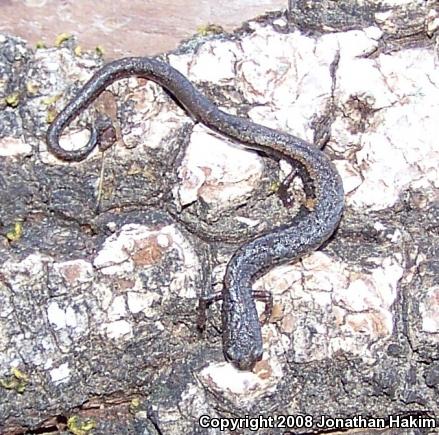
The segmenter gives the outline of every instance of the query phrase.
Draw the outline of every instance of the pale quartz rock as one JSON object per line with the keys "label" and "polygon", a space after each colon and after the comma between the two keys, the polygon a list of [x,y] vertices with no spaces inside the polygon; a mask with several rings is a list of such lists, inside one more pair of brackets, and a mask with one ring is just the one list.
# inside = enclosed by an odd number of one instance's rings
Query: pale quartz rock
{"label": "pale quartz rock", "polygon": [[185,111],[171,102],[169,98],[161,87],[151,81],[144,83],[143,79],[133,78],[128,79],[128,85],[131,92],[124,92],[124,98],[133,105],[133,109],[127,118],[127,124],[129,128],[122,126],[122,131],[123,141],[128,147],[116,146],[115,148],[118,158],[125,160],[134,152],[144,154],[144,149],[157,149],[163,146],[163,141],[173,132],[177,131],[187,120],[187,115]]}
{"label": "pale quartz rock", "polygon": [[289,314],[285,314],[282,319],[281,325],[282,331],[283,329],[284,335],[282,336],[286,337],[285,333],[286,334],[292,334],[297,327],[296,318],[290,312]]}
{"label": "pale quartz rock", "polygon": [[197,297],[197,291],[193,284],[189,284],[189,282],[193,283],[201,272],[201,266],[197,255],[191,244],[186,239],[180,231],[176,231],[173,226],[169,234],[172,238],[173,246],[177,251],[182,264],[182,272],[174,274],[168,288],[164,292],[165,297],[171,293],[176,294],[181,298],[193,298]]}
{"label": "pale quartz rock", "polygon": [[104,323],[100,326],[100,330],[107,335],[108,338],[113,339],[117,339],[122,338],[125,340],[132,338],[133,334],[132,327],[131,323],[125,320],[117,320],[112,322]]}
{"label": "pale quartz rock", "polygon": [[[93,294],[76,294],[73,286],[87,284],[93,281],[94,273],[91,264],[83,260],[72,260],[56,263],[49,257],[45,257],[38,254],[32,254],[18,262],[8,261],[3,264],[5,278],[15,290],[23,286],[35,285],[37,289],[41,287],[41,282],[45,282],[48,269],[66,280],[72,287],[72,294],[61,295],[56,299],[48,299],[47,304],[41,308],[47,313],[41,317],[41,324],[50,326],[53,333],[43,337],[35,337],[31,331],[26,330],[25,334],[16,334],[15,339],[22,358],[37,367],[44,366],[50,357],[52,362],[51,366],[59,365],[59,352],[68,353],[75,340],[90,335],[90,321],[97,325],[100,331],[112,339],[129,339],[133,337],[132,324],[127,320],[126,295],[115,295],[113,289],[106,284],[97,282],[93,285]],[[166,227],[164,232],[157,231],[153,232],[157,245],[165,249],[177,241],[179,253],[187,279],[179,281],[185,283],[199,273],[199,265],[194,257],[195,255],[191,247],[181,234],[173,238],[174,229]],[[0,347],[3,346],[3,339],[8,340],[8,332],[11,328],[8,324],[13,307],[5,302],[2,307],[3,316],[0,322]],[[5,366],[10,366],[14,359],[14,354],[7,349],[0,354],[0,363]],[[133,227],[128,226],[127,231],[136,236],[144,234],[143,226]],[[133,291],[144,292],[141,281],[135,274],[133,278],[134,284]],[[66,371],[60,367],[53,372],[57,382],[66,377]],[[185,285],[180,293],[195,295],[194,285]],[[169,288],[164,288],[163,292],[169,292]]]}
{"label": "pale quartz rock", "polygon": [[291,340],[286,334],[281,334],[280,338],[279,336],[277,328],[274,324],[265,324],[262,329],[264,348],[264,352],[262,360],[257,363],[254,370],[257,375],[264,380],[268,380],[271,382],[266,382],[265,388],[271,388],[273,383],[279,381],[284,374],[286,359],[286,355],[292,345]]}
{"label": "pale quartz rock", "polygon": [[[55,346],[53,338],[54,337],[48,336],[44,337],[40,340],[40,341],[42,349],[43,349],[48,352],[51,353],[55,351]],[[56,350],[59,351],[59,349]]]}
{"label": "pale quartz rock", "polygon": [[114,222],[110,222],[106,224],[106,226],[110,232],[115,232],[117,229],[117,224]]}
{"label": "pale quartz rock", "polygon": [[237,60],[241,55],[237,43],[221,41],[210,41],[201,46],[197,52],[190,65],[189,74],[191,78],[197,81],[205,81],[220,84],[232,84],[235,78],[235,67]]}
{"label": "pale quartz rock", "polygon": [[197,166],[197,164],[193,164],[189,161],[190,157],[187,156],[188,148],[186,154],[187,159],[185,159],[179,169],[179,173],[180,185],[173,190],[174,197],[178,197],[180,205],[188,205],[197,201],[199,192],[205,182],[208,175],[204,172],[202,167]]}
{"label": "pale quartz rock", "polygon": [[[87,143],[90,137],[90,131],[87,129],[83,129],[70,132],[67,131],[60,137],[59,142],[60,146],[67,151],[74,151],[82,149]],[[72,163],[58,158],[53,154],[47,150],[47,146],[46,141],[40,145],[40,153],[42,161],[49,164],[71,165]],[[96,148],[90,153],[90,157],[96,155],[98,148]]]}
{"label": "pale quartz rock", "polygon": [[[438,93],[439,79],[439,73],[437,70],[434,53],[427,49],[417,48],[400,51],[390,54],[380,54],[377,65],[382,73],[390,90],[400,98],[404,100],[398,103],[402,105],[428,101],[432,103],[436,102],[434,96]],[[428,96],[428,92],[434,93]],[[421,64],[423,69],[420,69]]]}
{"label": "pale quartz rock", "polygon": [[47,270],[46,269],[46,264],[51,263],[52,259],[48,257],[37,254],[31,254],[18,263],[12,260],[9,260],[3,263],[2,270],[3,275],[7,278],[10,283],[18,286],[22,285],[26,287],[38,282],[46,277]]}
{"label": "pale quartz rock", "polygon": [[[379,33],[373,30],[371,31],[369,27],[369,32],[362,30],[354,30],[341,33],[337,33],[334,35],[338,40],[340,52],[340,60],[347,58],[351,59],[357,57],[365,56],[375,51],[378,46],[378,42],[376,38],[379,34]],[[371,33],[374,37],[372,38]]]}
{"label": "pale quartz rock", "polygon": [[265,324],[262,329],[264,348],[263,359],[256,363],[254,370],[251,372],[238,370],[231,363],[217,362],[210,364],[204,369],[200,373],[199,379],[205,386],[216,391],[223,396],[237,404],[245,402],[250,394],[253,400],[270,391],[274,391],[277,383],[283,375],[283,368],[285,364],[285,353],[292,343],[287,339],[279,338],[274,325],[269,324]]}
{"label": "pale quartz rock", "polygon": [[375,222],[373,226],[375,230],[379,231],[383,231],[387,228],[380,222]]}
{"label": "pale quartz rock", "polygon": [[347,343],[349,341],[354,344],[351,340],[350,333],[363,334],[370,336],[379,335],[388,335],[389,331],[393,329],[393,318],[390,313],[381,311],[365,313],[347,313],[345,317],[345,323],[343,328],[346,332],[346,334],[344,342]]}
{"label": "pale quartz rock", "polygon": [[53,366],[53,359],[51,358],[47,358],[44,364],[43,368],[46,370],[48,370],[52,368]]}
{"label": "pale quartz rock", "polygon": [[[274,295],[281,295],[286,292],[290,291],[293,285],[300,282],[302,278],[302,275],[300,270],[289,265],[282,265],[275,268],[278,273],[274,274],[270,273],[266,275],[256,282],[256,288],[261,291],[265,286],[269,287]],[[300,294],[299,297],[303,296],[303,294]]]}
{"label": "pale quartz rock", "polygon": [[302,106],[287,106],[277,109],[271,108],[267,106],[257,106],[249,110],[248,114],[254,122],[272,128],[288,132],[302,139],[312,142],[312,132],[308,127],[309,119],[313,115]]}
{"label": "pale quartz rock", "polygon": [[[62,94],[65,90],[65,85],[68,80],[78,80],[85,83],[94,73],[89,68],[96,68],[96,60],[92,58],[72,56],[70,48],[57,48],[42,49],[36,50],[33,54],[36,66],[50,73],[48,80],[53,86],[50,87],[51,91],[55,88],[53,95]],[[47,96],[42,97],[46,98]]]}
{"label": "pale quartz rock", "polygon": [[24,155],[30,155],[32,152],[32,147],[21,139],[13,137],[8,136],[0,138],[0,157],[8,157]]}
{"label": "pale quartz rock", "polygon": [[382,73],[376,63],[376,60],[370,59],[352,57],[341,57],[336,73],[337,85],[335,92],[336,97],[343,106],[352,96],[358,96],[373,104],[374,108],[379,109],[391,106],[397,102],[397,97],[387,85]]}
{"label": "pale quartz rock", "polygon": [[[356,154],[356,164],[360,170],[364,180],[347,199],[347,204],[357,208],[367,207],[374,211],[393,206],[401,192],[410,186],[429,187],[439,187],[439,150],[436,143],[436,139],[439,128],[433,113],[439,109],[439,74],[435,64],[434,55],[431,51],[422,49],[410,49],[386,55],[382,54],[376,59],[345,59],[341,61],[337,73],[337,83],[336,96],[344,106],[345,120],[338,119],[333,126],[331,143],[350,143],[361,148]],[[369,112],[366,129],[355,134],[349,134],[348,117],[354,122],[360,121],[359,114],[349,107],[349,100],[353,95],[369,107]]]}
{"label": "pale quartz rock", "polygon": [[281,18],[279,19],[277,19],[273,21],[273,25],[281,27],[284,27],[288,25],[288,23],[285,19]]}
{"label": "pale quartz rock", "polygon": [[179,408],[188,410],[189,414],[194,417],[198,419],[203,415],[209,415],[213,416],[212,410],[209,406],[208,401],[206,397],[206,392],[199,383],[195,384],[189,382],[186,386],[185,390],[181,394],[181,399],[179,402]]}
{"label": "pale quartz rock", "polygon": [[341,177],[343,182],[343,186],[345,194],[348,194],[352,192],[356,189],[361,185],[363,181],[359,172],[352,164],[345,160],[336,160],[332,163],[334,163]]}
{"label": "pale quartz rock", "polygon": [[141,292],[127,292],[127,301],[128,309],[131,313],[135,314],[141,312],[145,314],[145,316],[150,318],[154,316],[157,312],[152,307],[156,302],[160,301],[160,297],[156,292]]}
{"label": "pale quartz rock", "polygon": [[170,245],[170,241],[169,237],[164,234],[159,234],[156,239],[158,246],[159,246],[163,248],[168,248]]}
{"label": "pale quartz rock", "polygon": [[367,37],[373,40],[379,40],[382,36],[384,32],[378,27],[373,26],[363,29],[364,34],[365,33]]}
{"label": "pale quartz rock", "polygon": [[392,243],[398,243],[402,238],[402,234],[400,230],[396,229],[393,234],[389,234],[387,237],[391,240]]}
{"label": "pale quartz rock", "polygon": [[329,65],[336,59],[336,57],[340,50],[340,46],[339,41],[337,34],[330,33],[321,36],[321,37],[315,40],[315,46],[314,55],[323,63]]}
{"label": "pale quartz rock", "polygon": [[[361,139],[361,133],[352,129],[353,118],[357,118],[356,121],[359,121],[359,115],[348,110],[347,116],[337,117],[331,125],[331,131],[330,148],[337,152],[343,153],[347,159],[351,159],[359,147]],[[343,170],[347,171],[348,170],[352,173],[360,173],[360,168],[353,164],[348,160],[345,163],[352,168]],[[338,160],[333,162],[338,165],[343,161]],[[343,184],[345,181],[343,178]]]}
{"label": "pale quartz rock", "polygon": [[71,370],[68,363],[64,363],[59,366],[58,367],[51,370],[50,370],[49,374],[51,378],[52,382],[56,383],[54,384],[59,384],[69,382]]}
{"label": "pale quartz rock", "polygon": [[222,386],[222,389],[229,390],[231,394],[238,394],[245,390],[252,391],[260,384],[260,380],[257,375],[251,372],[237,370],[232,364],[222,363],[217,363],[217,364],[209,366],[201,371],[199,375],[201,379],[205,381],[208,384],[213,383]]}
{"label": "pale quartz rock", "polygon": [[372,270],[372,278],[375,285],[376,292],[379,297],[379,301],[380,305],[389,308],[392,306],[396,299],[397,295],[397,289],[399,280],[402,278],[404,270],[401,264],[402,260],[396,254],[394,258],[387,257],[379,259],[382,265]]}
{"label": "pale quartz rock", "polygon": [[323,290],[325,291],[320,291],[314,290],[312,293],[312,299],[315,306],[328,307],[329,309],[331,304],[332,306],[332,296],[330,292]]}
{"label": "pale quartz rock", "polygon": [[[238,79],[238,86],[243,92],[244,96],[249,102],[259,104],[271,104],[276,105],[278,97],[283,101],[295,101],[298,96],[298,86],[302,72],[294,68],[296,59],[302,54],[311,55],[314,48],[314,43],[312,39],[301,36],[299,32],[289,35],[277,34],[261,28],[260,31],[256,32],[241,42],[243,56],[237,67]],[[302,53],[296,53],[299,46]],[[290,50],[294,45],[297,50]]]}
{"label": "pale quartz rock", "polygon": [[[379,12],[375,13],[374,17],[376,22],[380,24],[384,24],[393,14],[393,10],[389,10],[384,12]],[[400,0],[396,0],[394,1],[398,1]],[[389,28],[387,27],[386,27],[387,29]],[[408,1],[410,0],[405,0]]]}
{"label": "pale quartz rock", "polygon": [[256,398],[270,390],[274,390],[275,386],[272,379],[262,379],[256,374],[252,372],[239,370],[229,363],[212,363],[198,373],[198,379],[210,390],[216,391],[223,396],[235,403],[246,402],[248,397]]}
{"label": "pale quartz rock", "polygon": [[66,308],[65,315],[66,326],[71,328],[75,328],[75,329],[79,327],[79,329],[85,330],[85,323],[82,323],[82,328],[78,323],[78,317],[75,310],[70,306]]}
{"label": "pale quartz rock", "polygon": [[189,71],[190,65],[193,59],[193,55],[191,54],[181,54],[177,55],[172,54],[168,55],[168,60],[169,64],[177,70],[184,75],[189,78]]}
{"label": "pale quartz rock", "polygon": [[116,235],[114,235],[107,239],[102,248],[98,253],[93,262],[94,266],[104,274],[122,274],[132,272],[134,268],[134,266],[130,260],[129,251],[134,249],[133,241],[129,238],[125,239],[123,234],[120,238]]}
{"label": "pale quartz rock", "polygon": [[[2,310],[2,318],[0,318],[0,355],[5,353],[10,344],[10,340],[8,334],[8,327],[7,320],[6,320],[10,313],[10,306],[8,310],[9,312],[4,314]],[[0,364],[2,363],[2,359],[0,356]]]}
{"label": "pale quartz rock", "polygon": [[75,151],[83,148],[87,143],[90,138],[91,134],[90,130],[85,128],[78,131],[76,131],[66,134],[62,135],[59,140],[60,146],[64,149],[68,151]]}
{"label": "pale quartz rock", "polygon": [[51,324],[55,326],[55,329],[58,329],[65,328],[67,323],[66,318],[66,314],[64,310],[60,308],[57,302],[54,302],[50,303],[47,309],[47,313],[48,319]]}
{"label": "pale quartz rock", "polygon": [[102,283],[96,283],[94,287],[94,294],[96,298],[100,308],[105,312],[108,310],[111,304],[113,298],[113,294],[112,290]]}
{"label": "pale quartz rock", "polygon": [[237,222],[240,222],[246,225],[250,228],[254,227],[258,225],[259,221],[245,217],[239,216],[237,215],[235,218]]}
{"label": "pale quartz rock", "polygon": [[[101,250],[97,254],[93,262],[95,267],[105,274],[110,274],[124,272],[130,272],[134,270],[134,262],[131,255],[136,251],[136,241],[141,240],[147,242],[151,245],[157,241],[157,236],[166,234],[167,231],[164,226],[161,233],[157,231],[151,231],[148,227],[136,224],[129,224],[122,227],[119,232],[110,236],[104,243]],[[120,270],[116,266],[122,266]]]}
{"label": "pale quartz rock", "polygon": [[[335,261],[325,254],[318,251],[303,258],[301,264],[277,267],[256,282],[256,289],[264,289],[273,293],[275,306],[281,305],[280,330],[263,328],[264,342],[269,342],[266,353],[270,354],[272,346],[280,346],[275,353],[281,361],[286,350],[292,346],[294,350],[294,360],[301,363],[311,360],[331,358],[337,350],[347,351],[369,361],[373,355],[368,345],[371,340],[376,341],[391,336],[393,329],[393,312],[392,307],[397,295],[397,286],[403,272],[400,261],[395,258],[377,259],[377,267],[368,272],[361,272],[350,271],[344,263]],[[265,361],[272,370],[274,365],[271,354]]]}
{"label": "pale quartz rock", "polygon": [[[369,206],[374,210],[392,206],[398,198],[401,191],[405,189],[413,182],[420,180],[425,183],[426,178],[430,185],[437,185],[439,177],[438,167],[439,163],[439,151],[436,146],[434,136],[430,133],[438,128],[430,113],[421,114],[422,109],[418,106],[419,111],[422,118],[418,116],[417,120],[423,128],[416,129],[416,137],[413,137],[413,120],[409,120],[408,109],[402,106],[396,114],[397,109],[389,109],[388,115],[377,129],[377,132],[366,133],[363,137],[363,149],[357,153],[357,159],[363,167],[364,182],[351,197],[349,203],[357,207]],[[415,113],[411,107],[411,115]],[[425,110],[431,111],[431,107]]]}
{"label": "pale quartz rock", "polygon": [[312,139],[309,124],[314,115],[324,109],[331,94],[332,80],[330,74],[329,65],[333,62],[336,52],[336,44],[328,41],[327,47],[330,54],[322,58],[316,56],[317,45],[314,39],[306,37],[297,32],[288,35],[274,34],[266,29],[262,28],[242,42],[243,60],[238,63],[237,70],[238,86],[247,100],[251,103],[269,105],[264,107],[255,107],[250,112],[251,119],[268,126],[290,132],[308,140]]}
{"label": "pale quartz rock", "polygon": [[184,159],[179,169],[179,175],[181,182],[178,192],[179,200],[182,205],[190,204],[200,196],[207,204],[224,205],[250,194],[257,185],[263,173],[263,165],[260,157],[255,153],[229,143],[222,138],[212,135],[204,127],[196,126],[193,131]]}
{"label": "pale quartz rock", "polygon": [[427,29],[427,35],[432,36],[439,27],[439,13],[437,10],[431,9],[433,10],[430,10],[428,15],[426,19]]}
{"label": "pale quartz rock", "polygon": [[[420,304],[420,314],[422,321],[422,328],[424,332],[435,334],[439,334],[439,286],[434,286],[426,291],[422,301]],[[439,342],[439,336],[437,336],[435,340]]]}
{"label": "pale quartz rock", "polygon": [[[182,264],[182,272],[174,275],[165,294],[172,292],[178,292],[180,297],[196,297],[196,291],[193,284],[188,285],[188,281],[193,282],[199,271],[200,265],[194,249],[182,234],[178,231],[174,225],[168,225],[156,230],[152,230],[146,226],[135,224],[129,224],[122,227],[118,233],[112,235],[107,239],[95,258],[94,265],[102,273],[108,275],[122,275],[133,272],[137,266],[145,270],[157,263],[171,249],[176,251]],[[141,291],[141,285],[136,282],[136,290]]]}
{"label": "pale quartz rock", "polygon": [[362,311],[374,309],[378,310],[382,308],[390,309],[396,298],[397,286],[400,279],[403,273],[403,269],[394,259],[388,258],[382,259],[382,266],[375,269],[368,275],[363,274],[355,278],[356,273],[351,273],[351,277],[349,287],[342,289],[337,289],[334,294],[334,301],[337,305],[342,306],[351,311]]}
{"label": "pale quartz rock", "polygon": [[126,314],[126,305],[124,296],[118,296],[116,297],[115,297],[110,306],[108,310],[108,318],[110,321],[114,321],[122,319]]}
{"label": "pale quartz rock", "polygon": [[70,285],[74,285],[87,283],[92,281],[94,277],[94,272],[92,264],[87,261],[80,259],[76,259],[58,263],[54,263],[53,266],[54,270],[64,278]]}
{"label": "pale quartz rock", "polygon": [[347,289],[341,289],[341,291],[335,295],[335,302],[342,307],[349,311],[359,312],[367,310],[370,307],[379,307],[379,299],[374,290],[373,282],[360,278],[351,282]]}

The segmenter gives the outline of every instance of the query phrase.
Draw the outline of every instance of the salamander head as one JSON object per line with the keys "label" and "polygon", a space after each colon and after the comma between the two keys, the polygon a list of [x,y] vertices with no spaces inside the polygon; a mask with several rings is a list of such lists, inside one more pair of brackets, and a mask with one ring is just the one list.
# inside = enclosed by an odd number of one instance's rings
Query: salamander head
{"label": "salamander head", "polygon": [[234,340],[233,344],[228,343],[224,343],[224,353],[226,360],[234,365],[237,369],[250,371],[255,367],[256,362],[262,359],[263,352],[262,345],[262,341],[256,340]]}

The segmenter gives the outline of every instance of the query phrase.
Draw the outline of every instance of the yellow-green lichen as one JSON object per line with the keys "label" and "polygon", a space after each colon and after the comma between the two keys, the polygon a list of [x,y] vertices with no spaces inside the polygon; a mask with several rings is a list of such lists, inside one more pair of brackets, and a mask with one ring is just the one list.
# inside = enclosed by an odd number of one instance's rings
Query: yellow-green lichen
{"label": "yellow-green lichen", "polygon": [[36,46],[37,51],[39,49],[43,49],[47,48],[46,44],[42,41],[37,41]]}
{"label": "yellow-green lichen", "polygon": [[129,406],[129,411],[133,414],[134,414],[138,411],[140,407],[140,403],[141,403],[139,398],[136,397],[132,399]]}
{"label": "yellow-green lichen", "polygon": [[72,35],[68,33],[62,33],[58,35],[57,36],[55,40],[55,45],[56,47],[60,47],[61,45],[72,37]]}
{"label": "yellow-green lichen", "polygon": [[96,46],[95,49],[96,54],[101,57],[105,54],[105,51],[103,47],[101,46]]}
{"label": "yellow-green lichen", "polygon": [[20,394],[24,393],[24,392],[29,381],[28,375],[15,367],[11,369],[11,375],[6,378],[0,379],[0,387],[9,390],[13,390]]}
{"label": "yellow-green lichen", "polygon": [[42,100],[42,103],[47,106],[54,104],[55,102],[61,98],[61,94],[59,94],[49,97],[46,98]]}
{"label": "yellow-green lichen", "polygon": [[224,33],[224,29],[219,25],[213,24],[206,24],[208,25],[203,25],[198,27],[197,30],[197,34],[201,36],[215,35]]}
{"label": "yellow-green lichen", "polygon": [[19,92],[14,92],[5,97],[5,101],[7,105],[14,108],[18,106],[20,98]]}
{"label": "yellow-green lichen", "polygon": [[73,416],[68,419],[67,424],[68,429],[72,434],[77,435],[88,435],[96,426],[96,422],[90,418],[83,419],[77,416]]}
{"label": "yellow-green lichen", "polygon": [[49,106],[56,103],[61,97],[61,94],[56,94],[58,95],[53,95],[50,97],[44,98],[44,100],[42,101],[45,106]]}
{"label": "yellow-green lichen", "polygon": [[29,96],[34,96],[38,93],[39,89],[39,85],[35,83],[31,82],[27,82],[26,85],[26,89]]}
{"label": "yellow-green lichen", "polygon": [[82,47],[78,45],[79,46],[76,46],[74,50],[74,54],[79,57],[83,56],[82,55]]}
{"label": "yellow-green lichen", "polygon": [[270,184],[269,189],[269,191],[273,193],[279,192],[278,191],[282,183],[279,181],[274,181]]}
{"label": "yellow-green lichen", "polygon": [[19,241],[23,234],[23,225],[21,221],[17,221],[14,225],[14,229],[6,233],[6,238],[11,242]]}
{"label": "yellow-green lichen", "polygon": [[53,109],[49,109],[47,113],[46,120],[47,123],[50,124],[53,122],[56,117],[58,113],[55,109],[51,108]]}
{"label": "yellow-green lichen", "polygon": [[20,380],[28,382],[29,378],[27,374],[16,367],[13,367],[11,370],[12,375],[16,378]]}

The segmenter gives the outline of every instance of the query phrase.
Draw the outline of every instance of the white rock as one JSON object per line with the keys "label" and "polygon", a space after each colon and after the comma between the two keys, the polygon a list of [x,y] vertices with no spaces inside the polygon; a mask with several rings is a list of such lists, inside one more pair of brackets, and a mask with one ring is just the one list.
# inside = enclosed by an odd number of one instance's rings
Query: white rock
{"label": "white rock", "polygon": [[106,335],[111,339],[115,339],[122,338],[125,340],[131,339],[133,335],[132,326],[128,321],[124,320],[115,321],[103,324],[101,328]]}
{"label": "white rock", "polygon": [[32,152],[32,147],[21,139],[7,136],[0,138],[0,156],[5,157],[17,156],[22,155],[30,155]]}
{"label": "white rock", "polygon": [[108,318],[111,322],[112,321],[118,320],[124,317],[126,313],[126,305],[124,296],[118,296],[114,298],[114,299],[108,310]]}
{"label": "white rock", "polygon": [[238,57],[240,57],[240,51],[236,43],[232,42],[216,41],[210,41],[200,47],[191,63],[189,71],[191,78],[197,81],[206,81],[221,84],[230,84],[235,77],[235,65]]}
{"label": "white rock", "polygon": [[51,302],[48,307],[47,311],[48,319],[51,324],[55,325],[56,329],[66,328],[66,315],[65,311],[60,308],[57,302]]}
{"label": "white rock", "polygon": [[68,382],[70,378],[70,374],[71,370],[68,363],[63,363],[65,364],[61,364],[59,367],[52,369],[49,373],[52,381],[56,384],[64,383]]}
{"label": "white rock", "polygon": [[[422,327],[423,331],[430,333],[435,334],[439,333],[439,286],[434,286],[426,291],[422,301],[420,305],[420,313],[422,321]],[[439,342],[438,336],[435,341]]]}
{"label": "white rock", "polygon": [[185,157],[179,170],[181,185],[178,192],[180,201],[183,205],[191,203],[198,197],[210,204],[225,206],[232,201],[243,198],[253,190],[262,176],[263,166],[260,158],[256,153],[247,151],[241,147],[233,145],[220,138],[209,133],[204,127],[195,126]]}

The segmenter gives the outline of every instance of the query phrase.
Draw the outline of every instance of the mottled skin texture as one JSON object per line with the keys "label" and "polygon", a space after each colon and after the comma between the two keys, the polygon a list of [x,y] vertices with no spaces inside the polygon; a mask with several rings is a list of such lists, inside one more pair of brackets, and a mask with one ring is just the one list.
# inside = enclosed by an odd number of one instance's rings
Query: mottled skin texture
{"label": "mottled skin texture", "polygon": [[69,161],[82,161],[99,142],[100,131],[91,126],[91,137],[86,146],[79,151],[66,151],[59,146],[59,138],[65,127],[94,100],[108,85],[121,78],[136,76],[152,80],[167,89],[189,113],[195,119],[215,131],[239,142],[248,148],[260,151],[277,159],[283,159],[295,166],[304,181],[308,208],[302,206],[300,212],[288,223],[241,246],[233,256],[227,266],[222,294],[223,344],[225,358],[241,369],[249,371],[262,356],[263,348],[261,329],[252,290],[252,284],[260,276],[276,265],[297,260],[305,254],[316,249],[329,238],[338,225],[343,211],[344,197],[342,183],[338,172],[322,151],[312,145],[296,137],[254,123],[246,119],[228,114],[220,110],[194,87],[188,79],[166,63],[151,58],[125,58],[108,64],[98,71],[56,118],[49,128],[47,134],[48,150],[60,158]]}

